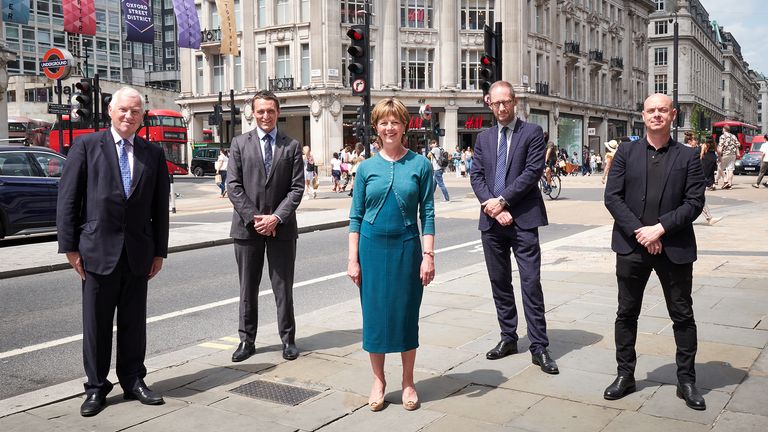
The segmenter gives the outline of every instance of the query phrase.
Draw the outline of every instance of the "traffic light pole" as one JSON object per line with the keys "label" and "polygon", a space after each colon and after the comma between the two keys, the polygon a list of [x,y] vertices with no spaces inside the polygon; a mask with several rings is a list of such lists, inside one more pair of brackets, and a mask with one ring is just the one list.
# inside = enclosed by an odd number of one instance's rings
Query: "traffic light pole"
{"label": "traffic light pole", "polygon": [[502,41],[502,22],[496,22],[494,31],[495,35],[496,47],[495,53],[496,59],[495,67],[496,71],[496,75],[495,76],[496,80],[502,80],[502,62],[503,58]]}
{"label": "traffic light pole", "polygon": [[[366,158],[370,158],[371,154],[370,149],[371,127],[371,89],[372,81],[370,78],[370,73],[368,73],[368,77],[369,77],[364,94],[362,95],[364,119],[363,138]],[[370,53],[370,2],[366,0],[364,7],[364,19],[365,33],[368,47],[365,51],[365,67],[367,72],[369,70],[371,62]]]}
{"label": "traffic light pole", "polygon": [[99,74],[95,72],[93,82],[93,88],[92,107],[93,105],[92,114],[93,112],[92,121],[94,131],[99,131],[101,120],[100,112],[101,96],[101,91],[99,81]]}
{"label": "traffic light pole", "polygon": [[217,121],[217,127],[219,132],[219,136],[220,142],[224,142],[223,132],[223,116],[222,109],[223,95],[221,91],[218,94],[218,104]]}

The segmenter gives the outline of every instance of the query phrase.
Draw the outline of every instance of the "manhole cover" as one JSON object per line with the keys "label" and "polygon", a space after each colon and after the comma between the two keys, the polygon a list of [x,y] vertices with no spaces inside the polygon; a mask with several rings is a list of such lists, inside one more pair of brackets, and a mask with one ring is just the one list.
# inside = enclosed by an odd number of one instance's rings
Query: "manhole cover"
{"label": "manhole cover", "polygon": [[285,405],[294,406],[299,404],[321,393],[320,391],[306,389],[294,386],[270,382],[266,381],[256,380],[233,389],[229,392],[252,398],[260,399]]}

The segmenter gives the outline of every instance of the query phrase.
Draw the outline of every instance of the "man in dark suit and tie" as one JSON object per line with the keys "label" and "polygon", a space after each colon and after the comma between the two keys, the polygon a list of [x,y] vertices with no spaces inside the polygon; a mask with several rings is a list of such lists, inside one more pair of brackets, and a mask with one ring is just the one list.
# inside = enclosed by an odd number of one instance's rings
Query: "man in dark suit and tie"
{"label": "man in dark suit and tie", "polygon": [[87,382],[85,386],[86,398],[81,407],[81,416],[97,415],[106,406],[106,397],[114,385],[107,380],[111,359],[113,317],[117,309],[117,359],[116,372],[126,399],[138,399],[142,404],[155,405],[164,403],[163,398],[150,390],[143,381],[147,371],[144,365],[146,345],[146,306],[148,281],[159,272],[167,255],[169,220],[168,211],[169,181],[166,163],[162,148],[147,142],[136,134],[144,115],[142,95],[133,88],[124,87],[115,92],[108,108],[111,124],[109,129],[76,138],[69,152],[59,185],[57,215],[59,253],[65,253],[69,262],[82,279],[83,305],[83,354]]}
{"label": "man in dark suit and tie", "polygon": [[542,128],[537,125],[525,122],[515,117],[516,96],[510,83],[497,80],[489,90],[489,103],[498,124],[478,135],[470,174],[472,187],[481,204],[479,225],[485,258],[501,332],[501,341],[485,355],[489,360],[496,360],[517,352],[517,335],[518,317],[512,283],[511,250],[515,256],[519,273],[524,310],[533,364],[538,365],[545,373],[556,374],[560,371],[547,349],[549,343],[546,331],[545,308],[540,277],[541,253],[537,228],[548,224],[546,210],[538,186],[544,167],[545,145]]}
{"label": "man in dark suit and tie", "polygon": [[612,248],[616,253],[616,271],[618,286],[618,308],[615,324],[615,336],[617,367],[617,378],[604,392],[605,399],[616,400],[636,390],[635,379],[637,323],[642,305],[643,293],[651,271],[655,271],[661,283],[668,311],[673,323],[673,331],[677,349],[676,356],[678,385],[677,394],[692,409],[705,410],[705,402],[695,385],[695,357],[697,349],[697,332],[692,305],[692,283],[693,263],[697,257],[697,247],[692,223],[701,213],[704,203],[705,184],[698,152],[670,138],[671,125],[677,114],[670,97],[662,94],[653,94],[645,100],[643,114],[647,135],[639,141],[622,144],[614,157],[605,190],[605,205],[615,220],[612,237]]}
{"label": "man in dark suit and tie", "polygon": [[283,345],[283,359],[294,360],[300,354],[295,344],[295,323],[292,292],[298,231],[295,213],[304,193],[304,180],[302,150],[298,141],[287,136],[276,127],[280,110],[279,101],[275,95],[268,91],[258,91],[252,100],[253,113],[257,124],[256,129],[235,137],[231,142],[227,184],[229,197],[234,207],[233,219],[230,234],[234,239],[234,247],[240,282],[239,329],[240,343],[232,357],[233,362],[243,361],[255,353],[255,340],[258,324],[258,303],[259,289],[266,250],[269,273],[277,308],[278,331]]}

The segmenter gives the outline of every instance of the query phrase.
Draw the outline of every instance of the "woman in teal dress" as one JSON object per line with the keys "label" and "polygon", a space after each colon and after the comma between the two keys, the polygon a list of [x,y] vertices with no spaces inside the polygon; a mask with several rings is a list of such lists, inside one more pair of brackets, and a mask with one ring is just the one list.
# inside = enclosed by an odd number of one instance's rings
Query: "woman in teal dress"
{"label": "woman in teal dress", "polygon": [[[408,111],[398,99],[389,98],[378,102],[372,111],[372,124],[376,128],[379,153],[359,165],[355,179],[353,200],[350,212],[348,275],[360,289],[363,320],[363,349],[369,353],[374,378],[369,400],[370,409],[377,412],[383,408],[386,383],[384,373],[385,353],[400,352],[403,366],[402,387],[403,408],[414,411],[419,405],[413,375],[418,339],[418,319],[423,290],[434,278],[434,189],[431,163],[424,157],[407,149],[403,144],[409,121]],[[420,240],[419,223],[423,237],[423,248]]]}

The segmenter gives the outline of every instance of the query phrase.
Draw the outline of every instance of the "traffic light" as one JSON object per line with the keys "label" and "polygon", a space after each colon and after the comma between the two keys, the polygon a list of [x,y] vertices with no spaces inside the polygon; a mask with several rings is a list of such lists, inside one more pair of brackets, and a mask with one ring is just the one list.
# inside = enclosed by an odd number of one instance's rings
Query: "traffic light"
{"label": "traffic light", "polygon": [[363,141],[365,133],[365,128],[367,127],[365,111],[363,106],[361,106],[356,108],[357,116],[355,120],[352,125],[353,127],[354,135],[361,141]]}
{"label": "traffic light", "polygon": [[350,64],[347,66],[350,73],[350,83],[354,95],[363,95],[369,89],[370,79],[368,60],[369,46],[369,40],[364,25],[354,25],[347,31],[347,35],[350,39],[350,45],[347,50],[350,55]]}
{"label": "traffic light", "polygon": [[102,121],[108,124],[110,122],[109,109],[108,111],[109,105],[112,99],[112,93],[106,93],[102,92],[100,97]]}
{"label": "traffic light", "polygon": [[93,83],[91,79],[87,78],[82,78],[79,82],[75,84],[75,90],[71,97],[70,101],[72,106],[71,113],[73,119],[82,122],[90,122],[92,118],[93,108]]}
{"label": "traffic light", "polygon": [[501,50],[500,23],[497,23],[498,32],[494,32],[488,25],[484,26],[484,52],[480,59],[480,86],[485,96],[494,82],[501,79]]}
{"label": "traffic light", "polygon": [[440,132],[441,131],[439,122],[434,122],[433,127],[433,134],[436,138],[440,136],[441,135]]}
{"label": "traffic light", "polygon": [[220,124],[219,120],[221,115],[221,105],[217,103],[218,104],[214,104],[214,110],[213,114],[209,115],[209,120],[208,122],[210,126],[219,126]]}

